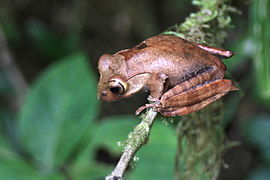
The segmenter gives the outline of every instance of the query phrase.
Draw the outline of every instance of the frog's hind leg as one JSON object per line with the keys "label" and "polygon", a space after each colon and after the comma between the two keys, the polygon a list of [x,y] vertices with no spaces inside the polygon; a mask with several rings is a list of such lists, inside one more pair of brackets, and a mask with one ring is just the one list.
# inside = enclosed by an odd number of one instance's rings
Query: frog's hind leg
{"label": "frog's hind leg", "polygon": [[[200,86],[209,82],[213,81],[217,79],[222,79],[224,76],[224,71],[220,71],[217,67],[213,66],[212,69],[205,71],[202,72],[200,69],[198,72],[192,73],[194,77],[187,79],[181,83],[172,88],[162,95],[161,100],[162,101],[166,101],[177,94],[179,94],[197,86]],[[188,77],[190,76],[189,74]]]}
{"label": "frog's hind leg", "polygon": [[[232,83],[232,81],[224,79],[220,79],[208,83],[191,88],[181,92],[182,93],[176,94],[175,94],[169,98],[165,99],[161,99],[161,106],[154,107],[155,110],[159,112],[165,116],[179,116],[188,114],[199,110],[228,93],[229,91],[238,90]],[[167,92],[171,94],[170,90]],[[177,88],[177,85],[176,87],[173,88]]]}
{"label": "frog's hind leg", "polygon": [[205,50],[214,55],[221,58],[227,58],[231,57],[235,54],[236,54],[235,52],[228,50],[218,48],[212,47],[206,45],[200,44],[195,44],[199,47],[204,50]]}
{"label": "frog's hind leg", "polygon": [[[136,110],[135,114],[138,115],[144,110],[151,107],[155,107],[162,106],[160,102],[164,102],[169,101],[169,99],[177,94],[179,94],[197,86],[202,85],[208,82],[209,81],[213,81],[216,79],[222,79],[224,75],[224,72],[217,69],[219,68],[216,67],[211,67],[213,68],[205,71],[199,70],[197,72],[193,72],[191,73],[193,77],[192,78],[190,74],[186,76],[189,77],[186,79],[181,83],[177,85],[173,88],[169,90],[161,96],[161,98],[159,101],[159,97],[153,95],[156,93],[152,94],[151,93],[152,101],[154,101],[154,104],[146,104]],[[161,81],[152,81],[154,86],[155,85],[159,85],[158,84],[154,82],[160,82],[160,84],[157,88],[160,95],[161,92],[159,88],[162,87],[163,89],[163,86],[159,86],[165,82],[165,78]],[[151,89],[155,90],[155,87]]]}
{"label": "frog's hind leg", "polygon": [[214,96],[200,102],[200,103],[185,107],[179,108],[171,108],[163,109],[159,111],[162,115],[166,116],[170,116],[170,117],[174,116],[178,116],[187,115],[189,114],[200,110],[209,104],[215,101],[225,95],[227,93],[221,93]]}

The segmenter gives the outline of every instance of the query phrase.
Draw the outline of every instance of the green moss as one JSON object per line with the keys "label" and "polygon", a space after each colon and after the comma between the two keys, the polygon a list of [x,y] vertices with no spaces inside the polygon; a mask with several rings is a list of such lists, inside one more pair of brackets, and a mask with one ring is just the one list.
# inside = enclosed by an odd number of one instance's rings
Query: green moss
{"label": "green moss", "polygon": [[198,43],[206,43],[209,45],[215,45],[219,44],[223,42],[226,35],[226,29],[231,26],[231,18],[229,15],[230,12],[240,12],[231,6],[226,4],[227,0],[193,0],[192,3],[200,8],[197,13],[191,13],[189,17],[187,17],[183,23],[179,25],[173,26],[163,33],[166,34],[170,34],[179,36],[191,41]]}
{"label": "green moss", "polygon": [[145,142],[148,137],[150,129],[149,125],[147,123],[143,122],[141,123],[135,127],[133,131],[129,134],[128,139],[126,143],[128,143],[126,144],[135,148],[139,147]]}

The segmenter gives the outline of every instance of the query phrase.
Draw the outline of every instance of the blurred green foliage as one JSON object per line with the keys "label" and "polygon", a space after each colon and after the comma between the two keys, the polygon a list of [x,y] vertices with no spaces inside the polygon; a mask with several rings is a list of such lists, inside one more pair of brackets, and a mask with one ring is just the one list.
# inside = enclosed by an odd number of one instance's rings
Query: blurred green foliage
{"label": "blurred green foliage", "polygon": [[[117,146],[116,142],[124,140],[129,132],[139,120],[131,116],[118,116],[106,118],[100,122],[96,121],[99,110],[99,105],[96,95],[96,87],[97,81],[95,76],[87,64],[87,56],[82,52],[77,52],[64,58],[53,64],[35,81],[26,97],[19,114],[16,126],[20,144],[23,154],[18,154],[15,148],[11,146],[6,140],[4,136],[0,136],[0,179],[65,179],[69,177],[73,179],[88,179],[103,178],[112,169],[111,165],[96,161],[96,154],[99,148],[104,148],[114,155],[119,155],[122,148]],[[151,139],[147,147],[142,150],[138,155],[143,159],[138,167],[131,171],[130,176],[133,179],[141,179],[138,177],[150,177],[146,179],[162,179],[165,177],[173,177],[173,168],[174,156],[176,148],[176,139],[171,126],[165,126],[159,122],[154,127]],[[152,169],[151,173],[147,169]],[[156,172],[157,168],[161,170]],[[156,162],[153,166],[152,162]]]}
{"label": "blurred green foliage", "polygon": [[265,168],[261,167],[257,169],[253,172],[251,174],[247,179],[250,180],[269,180],[270,174],[270,172],[269,168]]}
{"label": "blurred green foliage", "polygon": [[96,82],[92,72],[89,72],[86,62],[86,56],[81,53],[77,53],[61,60],[62,61],[47,69],[47,71],[34,83],[30,93],[26,98],[20,112],[18,120],[18,128],[20,140],[25,148],[33,157],[33,158],[43,166],[43,170],[51,171],[54,166],[61,164],[65,161],[72,151],[72,148],[78,144],[80,138],[89,130],[89,126],[96,116],[98,112],[97,109],[97,100],[94,95],[96,94],[95,86]]}
{"label": "blurred green foliage", "polygon": [[248,123],[243,124],[243,133],[246,137],[248,141],[251,145],[255,146],[258,151],[261,167],[259,167],[252,172],[250,177],[248,178],[251,180],[263,180],[270,179],[270,150],[269,152],[270,146],[270,140],[269,142],[270,136],[270,130],[269,132],[270,126],[270,119],[269,115],[265,114],[263,115],[259,115],[254,117],[250,119]]}
{"label": "blurred green foliage", "polygon": [[254,63],[256,81],[257,85],[255,91],[256,89],[257,96],[260,101],[270,107],[270,59],[269,61],[270,55],[270,38],[269,33],[270,27],[270,23],[269,19],[270,15],[270,2],[267,0],[254,0],[253,4],[251,7],[251,14],[252,38],[254,47],[253,51],[254,59],[253,57]]}
{"label": "blurred green foliage", "polygon": [[260,153],[261,157],[260,157],[266,164],[270,165],[270,150],[269,152],[270,146],[270,140],[269,142],[270,136],[270,130],[269,132],[270,126],[270,120],[269,116],[265,115],[259,115],[254,117],[249,121],[249,122],[245,124],[243,128],[244,132],[247,137],[249,142],[255,145],[258,149]]}
{"label": "blurred green foliage", "polygon": [[[270,105],[270,49],[270,35],[269,37],[270,24],[269,20],[270,14],[270,2],[267,0],[254,0],[250,9],[250,16],[251,20],[249,36],[242,42],[246,42],[246,53],[244,50],[243,54],[247,56],[252,57],[254,66],[254,73],[256,84],[253,88],[254,96],[258,102],[262,105],[269,107]],[[270,115],[261,113],[254,116],[255,117],[250,118],[248,122],[242,124],[243,129],[243,133],[246,137],[251,146],[255,146],[258,151],[259,159],[261,166],[254,170],[250,175],[249,180],[263,180],[270,179],[270,145],[269,141],[270,137]]]}

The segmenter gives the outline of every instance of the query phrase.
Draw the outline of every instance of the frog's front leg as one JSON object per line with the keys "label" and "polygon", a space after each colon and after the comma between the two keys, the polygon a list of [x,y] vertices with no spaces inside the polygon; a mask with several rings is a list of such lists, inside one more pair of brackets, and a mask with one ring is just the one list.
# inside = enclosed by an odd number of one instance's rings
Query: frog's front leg
{"label": "frog's front leg", "polygon": [[152,74],[147,84],[148,87],[150,91],[150,95],[148,99],[150,101],[154,102],[158,101],[164,92],[164,91],[166,88],[166,79],[169,77],[164,73],[158,73],[153,75]]}
{"label": "frog's front leg", "polygon": [[167,92],[161,97],[160,104],[153,107],[155,111],[159,112],[165,116],[177,116],[186,115],[199,110],[223,96],[229,92],[229,91],[238,90],[232,83],[232,81],[224,79],[221,79],[213,81],[187,89],[183,91],[179,92],[178,89],[180,85],[174,87]]}
{"label": "frog's front leg", "polygon": [[166,74],[162,73],[156,73],[158,74],[153,74],[148,82],[146,86],[147,86],[150,91],[150,96],[149,94],[148,100],[151,102],[153,102],[153,104],[146,104],[143,106],[142,106],[136,110],[135,114],[138,115],[140,114],[140,112],[149,107],[152,107],[153,105],[157,105],[161,102],[159,100],[163,93],[166,88],[166,81],[168,77]]}

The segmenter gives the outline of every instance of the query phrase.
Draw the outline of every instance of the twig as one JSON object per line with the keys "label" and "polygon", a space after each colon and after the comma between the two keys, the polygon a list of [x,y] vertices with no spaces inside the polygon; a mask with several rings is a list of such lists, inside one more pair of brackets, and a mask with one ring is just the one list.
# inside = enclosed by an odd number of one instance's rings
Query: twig
{"label": "twig", "polygon": [[2,30],[1,25],[0,28],[0,66],[6,73],[8,78],[12,85],[14,89],[16,94],[16,98],[11,100],[13,101],[9,103],[17,109],[21,102],[28,88],[28,86],[21,73],[14,61],[14,60],[10,52],[7,44],[6,39]]}
{"label": "twig", "polygon": [[121,180],[130,163],[138,150],[146,143],[149,137],[151,130],[151,128],[157,114],[157,112],[155,112],[151,109],[149,109],[142,119],[141,123],[135,127],[133,131],[129,134],[124,151],[117,165],[111,174],[106,177],[106,180]]}

